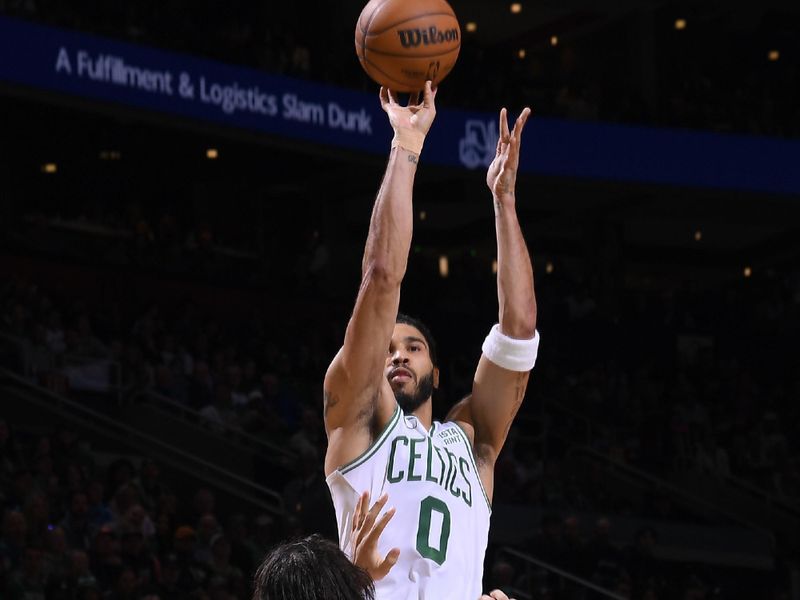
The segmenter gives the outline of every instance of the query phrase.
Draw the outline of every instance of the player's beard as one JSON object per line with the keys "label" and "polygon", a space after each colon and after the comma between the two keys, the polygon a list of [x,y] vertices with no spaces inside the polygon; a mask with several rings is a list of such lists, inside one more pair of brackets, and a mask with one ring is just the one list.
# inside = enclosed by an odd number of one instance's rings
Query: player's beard
{"label": "player's beard", "polygon": [[430,398],[434,390],[433,375],[433,370],[421,378],[415,390],[411,394],[404,392],[402,388],[397,388],[394,392],[397,402],[405,414],[411,414],[416,410]]}

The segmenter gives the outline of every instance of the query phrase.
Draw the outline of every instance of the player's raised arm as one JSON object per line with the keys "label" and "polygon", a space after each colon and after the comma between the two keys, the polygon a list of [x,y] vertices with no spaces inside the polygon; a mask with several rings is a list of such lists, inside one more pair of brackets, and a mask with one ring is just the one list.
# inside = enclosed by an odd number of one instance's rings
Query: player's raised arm
{"label": "player's raised arm", "polygon": [[325,468],[327,474],[356,457],[368,447],[372,440],[372,435],[388,421],[394,409],[394,396],[384,375],[383,370],[399,305],[400,287],[406,269],[413,225],[412,189],[420,152],[426,135],[435,117],[434,91],[427,81],[421,105],[413,97],[407,106],[399,105],[394,94],[385,88],[381,88],[381,102],[395,133],[386,172],[374,205],[362,263],[362,280],[352,315],[347,327],[343,346],[331,363],[324,381],[325,424],[329,440]]}
{"label": "player's raised arm", "polygon": [[472,395],[453,409],[452,418],[466,422],[474,427],[474,446],[483,466],[481,475],[490,497],[492,492],[492,473],[495,460],[503,445],[512,422],[522,402],[531,369],[535,361],[538,338],[536,331],[536,305],[531,261],[517,217],[515,191],[522,131],[531,109],[525,108],[509,132],[505,108],[500,112],[500,129],[496,155],[487,173],[487,183],[493,195],[497,243],[499,322],[486,339],[473,384]]}

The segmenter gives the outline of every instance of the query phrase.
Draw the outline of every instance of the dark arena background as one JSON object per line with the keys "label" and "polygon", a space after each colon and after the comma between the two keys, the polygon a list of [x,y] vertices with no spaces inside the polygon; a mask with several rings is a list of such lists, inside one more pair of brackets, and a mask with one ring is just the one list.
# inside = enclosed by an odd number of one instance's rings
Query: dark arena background
{"label": "dark arena background", "polygon": [[[322,379],[340,343],[359,284],[361,253],[392,134],[373,84],[358,65],[352,35],[363,2],[57,2],[53,0],[0,0],[0,502],[0,597],[11,599],[250,598],[254,568],[277,542],[316,532],[336,539],[335,519],[323,472]],[[499,460],[484,584],[522,600],[644,599],[649,600],[800,600],[800,59],[800,4],[782,0],[607,0],[521,1],[451,0],[462,29],[462,55],[437,95],[438,115],[422,155],[415,190],[414,238],[400,308],[429,322],[440,346],[442,385],[433,403],[437,418],[469,390],[482,339],[497,317],[494,215],[484,172],[495,148],[498,109],[535,110],[524,137],[516,203],[535,266],[541,350],[522,409]]]}

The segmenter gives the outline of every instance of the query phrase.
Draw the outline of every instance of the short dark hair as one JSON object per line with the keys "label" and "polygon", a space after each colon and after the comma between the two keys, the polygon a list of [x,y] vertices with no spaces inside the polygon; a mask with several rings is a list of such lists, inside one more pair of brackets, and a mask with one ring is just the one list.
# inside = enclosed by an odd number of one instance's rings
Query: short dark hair
{"label": "short dark hair", "polygon": [[266,557],[255,574],[253,600],[374,600],[375,594],[374,583],[367,572],[351,563],[337,545],[319,535],[315,534],[308,537],[285,543],[274,548]]}
{"label": "short dark hair", "polygon": [[420,331],[425,339],[429,352],[430,357],[434,367],[438,367],[438,356],[436,343],[429,328],[420,320],[403,313],[398,313],[395,323],[411,325]]}

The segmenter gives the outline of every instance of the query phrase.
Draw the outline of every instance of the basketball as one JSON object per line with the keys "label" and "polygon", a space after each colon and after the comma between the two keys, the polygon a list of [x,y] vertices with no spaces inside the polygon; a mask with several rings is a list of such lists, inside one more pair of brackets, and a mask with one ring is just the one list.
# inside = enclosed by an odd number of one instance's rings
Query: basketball
{"label": "basketball", "polygon": [[383,86],[399,92],[415,92],[423,89],[425,81],[429,79],[436,85],[446,77],[455,65],[461,45],[461,31],[457,18],[446,0],[370,0],[363,9],[356,25],[355,40],[356,52],[362,66],[371,79]]}

